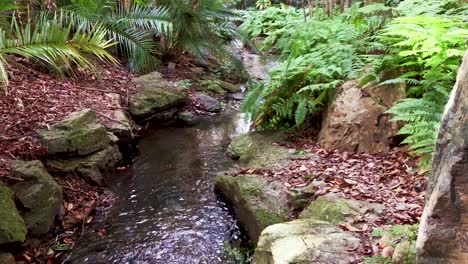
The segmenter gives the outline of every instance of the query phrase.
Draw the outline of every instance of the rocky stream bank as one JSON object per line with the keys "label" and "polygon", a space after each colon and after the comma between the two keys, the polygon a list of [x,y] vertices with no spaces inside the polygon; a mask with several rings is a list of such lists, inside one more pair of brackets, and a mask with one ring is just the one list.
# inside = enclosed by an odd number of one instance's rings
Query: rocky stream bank
{"label": "rocky stream bank", "polygon": [[[228,79],[221,80],[216,73],[207,66],[198,66],[187,61],[180,64],[179,69],[163,74],[155,72],[132,79],[125,95],[120,92],[111,93],[113,87],[97,88],[89,88],[90,93],[96,92],[104,95],[105,100],[97,100],[87,108],[78,106],[66,116],[51,124],[31,126],[32,131],[23,137],[30,146],[41,151],[24,161],[2,156],[2,180],[0,188],[0,263],[60,263],[66,251],[72,248],[82,228],[92,221],[95,208],[109,206],[111,199],[102,187],[116,170],[125,170],[127,166],[124,160],[132,155],[133,147],[150,122],[164,124],[171,122],[178,122],[190,125],[195,123],[199,115],[211,115],[221,110],[223,106],[222,99],[234,96],[242,91],[240,84],[231,83],[244,78],[240,70],[238,80]],[[15,137],[2,138],[2,144],[6,141],[17,141]],[[98,104],[106,104],[106,111],[101,111]],[[5,147],[8,153],[13,148]],[[20,142],[16,145],[26,146]]]}

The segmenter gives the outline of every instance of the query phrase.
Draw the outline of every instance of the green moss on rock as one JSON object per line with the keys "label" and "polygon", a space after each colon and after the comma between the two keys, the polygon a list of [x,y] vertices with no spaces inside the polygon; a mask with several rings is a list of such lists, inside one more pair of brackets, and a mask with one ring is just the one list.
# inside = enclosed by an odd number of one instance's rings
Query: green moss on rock
{"label": "green moss on rock", "polygon": [[36,235],[46,234],[53,225],[55,218],[62,210],[63,196],[61,188],[44,168],[43,164],[39,161],[15,161],[12,167],[12,176],[24,179],[11,187],[26,210],[21,212],[27,227],[31,234]]}
{"label": "green moss on rock", "polygon": [[130,99],[130,113],[137,118],[143,118],[165,111],[183,104],[186,102],[188,95],[188,91],[181,85],[177,83],[164,80],[160,73],[155,72],[139,77],[134,80],[137,84],[141,86],[141,91],[132,97]]}
{"label": "green moss on rock", "polygon": [[253,168],[261,168],[276,162],[282,159],[296,155],[296,150],[287,148],[282,146],[276,145],[274,143],[281,140],[285,137],[284,132],[278,131],[268,131],[264,132],[257,132],[240,135],[239,137],[233,139],[227,149],[227,155],[235,159],[239,159],[242,166]]}
{"label": "green moss on rock", "polygon": [[104,175],[115,167],[116,164],[122,160],[122,155],[116,145],[110,145],[104,149],[86,157],[76,158],[72,158],[64,160],[58,159],[52,159],[47,161],[47,166],[54,171],[60,173],[75,173],[84,178],[98,184],[102,184],[104,179]]}
{"label": "green moss on rock", "polygon": [[27,231],[25,224],[16,207],[13,198],[13,191],[7,187],[0,183],[0,245],[8,243],[23,242],[25,239]]}
{"label": "green moss on rock", "polygon": [[67,118],[52,126],[48,129],[39,131],[39,135],[43,143],[47,148],[49,154],[75,155],[84,156],[102,149],[110,143],[106,128],[97,122],[96,113],[90,109],[84,109],[84,110],[72,113]]}
{"label": "green moss on rock", "polygon": [[220,176],[216,177],[216,190],[220,192],[231,203],[232,203],[237,215],[239,223],[245,228],[249,236],[252,241],[257,241],[262,230],[268,226],[273,224],[283,222],[287,220],[289,211],[287,205],[287,199],[286,194],[283,190],[280,182],[271,182],[259,176],[249,175],[241,175],[236,177],[228,176]]}
{"label": "green moss on rock", "polygon": [[335,224],[339,224],[345,222],[350,222],[356,216],[376,217],[383,212],[384,206],[380,204],[370,203],[354,200],[340,198],[338,195],[331,193],[318,198],[308,207],[301,213],[300,218],[303,219],[314,219],[326,221]]}

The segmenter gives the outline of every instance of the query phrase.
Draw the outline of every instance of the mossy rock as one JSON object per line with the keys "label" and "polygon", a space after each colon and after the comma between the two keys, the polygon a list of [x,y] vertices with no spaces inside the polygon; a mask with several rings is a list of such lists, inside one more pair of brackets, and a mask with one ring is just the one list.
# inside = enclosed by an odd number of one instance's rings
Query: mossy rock
{"label": "mossy rock", "polygon": [[266,228],[261,234],[257,247],[253,256],[253,263],[258,264],[274,264],[323,263],[346,264],[354,263],[358,260],[356,255],[353,251],[358,249],[360,244],[360,239],[350,233],[342,231],[330,223],[323,221],[307,219],[300,219],[294,221],[272,225]]}
{"label": "mossy rock", "polygon": [[98,184],[102,184],[104,180],[105,175],[114,168],[116,164],[122,160],[122,155],[116,145],[109,145],[108,147],[87,157],[73,158],[64,160],[58,159],[52,159],[47,161],[47,165],[52,171],[65,174],[70,173],[76,174],[88,180]]}
{"label": "mossy rock", "polygon": [[156,114],[182,105],[186,103],[188,96],[188,91],[180,84],[176,82],[170,82],[163,79],[160,73],[154,72],[135,79],[134,80],[141,88],[140,92],[130,98],[130,104],[129,111],[135,118],[140,119],[146,118]]}
{"label": "mossy rock", "polygon": [[363,216],[371,218],[375,218],[379,215],[382,214],[385,207],[381,204],[371,203],[360,201],[340,198],[338,195],[331,193],[326,195],[325,195],[318,198],[308,207],[301,213],[300,218],[303,219],[313,219],[325,221],[335,224],[339,224],[345,222],[351,222],[355,216]]}
{"label": "mossy rock", "polygon": [[58,155],[58,154],[70,156],[78,155],[83,156],[95,152],[104,148],[110,143],[106,128],[102,124],[98,123],[95,112],[90,109],[86,109],[70,114],[67,118],[52,126],[48,129],[39,131],[39,135],[43,143],[47,148],[49,154],[54,155]]}
{"label": "mossy rock", "polygon": [[62,189],[45,169],[42,163],[37,161],[14,161],[12,168],[12,176],[23,179],[23,181],[16,184],[11,187],[22,204],[25,209],[20,213],[23,217],[30,234],[35,235],[41,235],[46,234],[53,225],[56,217],[62,210],[63,198]]}
{"label": "mossy rock", "polygon": [[233,93],[241,92],[241,86],[238,84],[232,84],[232,83],[220,80],[219,79],[219,84],[224,90],[228,92]]}
{"label": "mossy rock", "polygon": [[217,81],[207,80],[200,80],[198,83],[198,90],[204,92],[206,92],[211,94],[224,95],[226,94],[226,92]]}
{"label": "mossy rock", "polygon": [[285,137],[284,132],[278,131],[268,131],[264,132],[255,132],[241,135],[238,137],[233,139],[227,149],[227,155],[234,159],[238,159],[242,166],[250,168],[263,168],[280,160],[286,158],[296,155],[296,150],[276,145],[273,143],[280,141]]}
{"label": "mossy rock", "polygon": [[13,199],[14,195],[13,191],[4,185],[0,181],[0,245],[10,243],[24,242],[27,233],[27,229],[24,222],[17,209],[15,203]]}
{"label": "mossy rock", "polygon": [[269,181],[263,177],[251,175],[240,175],[235,177],[229,176],[220,176],[216,177],[215,189],[219,192],[233,205],[240,225],[246,230],[251,240],[257,242],[262,230],[268,226],[277,223],[287,221],[289,212],[287,205],[287,197],[286,193],[283,189],[281,183],[273,181]]}

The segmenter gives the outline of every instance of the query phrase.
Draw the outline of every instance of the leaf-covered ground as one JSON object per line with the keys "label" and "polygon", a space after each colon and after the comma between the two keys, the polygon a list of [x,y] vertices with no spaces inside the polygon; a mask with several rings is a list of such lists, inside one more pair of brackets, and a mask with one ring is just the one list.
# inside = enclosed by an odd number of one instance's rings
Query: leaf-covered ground
{"label": "leaf-covered ground", "polygon": [[[128,97],[136,91],[136,86],[131,82],[132,75],[122,67],[113,65],[100,65],[99,74],[81,73],[74,78],[67,78],[61,79],[31,68],[20,67],[10,68],[9,72],[11,77],[7,95],[0,95],[0,115],[1,119],[0,134],[0,181],[10,185],[19,181],[9,176],[9,164],[11,160],[20,159],[42,159],[45,151],[38,141],[36,131],[59,121],[71,113],[86,108],[92,108],[97,112],[99,120],[104,124],[108,124],[111,120],[107,118],[114,109],[124,107],[128,104]],[[22,251],[16,252],[18,263],[59,263],[64,251],[70,247],[81,231],[83,225],[92,219],[91,212],[96,206],[104,207],[110,204],[110,197],[103,194],[103,188],[89,185],[83,180],[77,177],[56,177],[57,182],[61,185],[64,192],[64,203],[65,213],[62,220],[62,227],[58,226],[47,235],[42,237],[38,240],[30,240],[24,243]],[[115,105],[108,93],[119,93],[122,97],[122,106]]]}
{"label": "leaf-covered ground", "polygon": [[[376,219],[356,218],[353,222],[340,225],[343,230],[354,232],[362,238],[362,244],[359,252],[354,252],[360,256],[370,256],[376,252],[372,248],[372,238],[370,234],[374,228],[396,225],[419,223],[424,205],[424,196],[427,183],[426,171],[418,169],[418,160],[412,157],[403,149],[395,149],[390,153],[376,154],[354,153],[345,151],[324,149],[317,145],[312,138],[296,138],[293,143],[280,143],[285,146],[297,149],[302,149],[307,155],[302,158],[289,159],[267,169],[242,169],[231,174],[257,174],[283,183],[284,187],[288,190],[309,185],[314,181],[324,182],[314,194],[312,200],[327,193],[339,193],[345,198],[353,199],[375,203],[379,203],[385,205],[384,213]],[[291,219],[296,218],[299,212],[291,211]],[[361,224],[361,230],[352,226],[357,223]]]}

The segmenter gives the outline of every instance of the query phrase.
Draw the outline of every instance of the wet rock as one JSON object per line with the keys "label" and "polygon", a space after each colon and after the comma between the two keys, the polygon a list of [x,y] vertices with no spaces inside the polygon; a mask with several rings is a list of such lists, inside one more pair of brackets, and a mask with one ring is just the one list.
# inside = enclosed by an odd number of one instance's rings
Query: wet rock
{"label": "wet rock", "polygon": [[0,263],[3,264],[15,264],[16,262],[14,256],[10,253],[4,252],[0,252]]}
{"label": "wet rock", "polygon": [[102,150],[86,157],[74,158],[63,160],[59,159],[47,160],[47,166],[53,171],[59,173],[71,173],[76,174],[88,180],[98,184],[102,184],[106,174],[114,168],[116,164],[122,160],[122,156],[117,146],[113,145],[110,145]]}
{"label": "wet rock", "polygon": [[240,224],[247,232],[251,240],[255,242],[257,241],[263,229],[270,225],[282,222],[287,221],[289,211],[287,205],[287,197],[286,193],[283,189],[281,183],[274,181],[270,182],[266,179],[259,176],[249,175],[241,175],[236,177],[228,176],[220,176],[216,177],[216,182],[215,186],[216,190],[222,194],[228,201],[232,203]]}
{"label": "wet rock", "polygon": [[233,139],[227,149],[227,155],[234,159],[238,159],[241,165],[251,168],[261,168],[285,158],[295,155],[296,150],[276,145],[274,144],[285,137],[284,132],[272,131],[267,131],[265,132],[257,132],[240,135],[239,137]]}
{"label": "wet rock", "polygon": [[358,81],[348,81],[338,90],[334,98],[329,105],[319,135],[318,142],[323,148],[340,149],[360,152],[375,153],[386,152],[390,151],[392,146],[395,142],[394,138],[400,127],[398,123],[389,121],[392,117],[384,112],[405,96],[405,86],[378,86],[376,85],[362,89],[358,85]]}
{"label": "wet rock", "polygon": [[0,181],[0,241],[0,245],[10,243],[23,242],[25,239],[27,231],[25,224],[16,207],[13,199],[14,195],[13,191],[4,185]]}
{"label": "wet rock", "polygon": [[422,215],[417,244],[417,263],[466,263],[468,255],[467,256],[468,241],[467,237],[468,231],[468,173],[468,52],[466,52],[457,77],[457,81],[453,89],[442,120],[436,151],[433,160],[432,171],[426,193],[426,204]]}
{"label": "wet rock", "polygon": [[382,214],[385,207],[383,205],[379,204],[340,198],[337,194],[330,193],[316,199],[314,202],[301,213],[300,218],[303,219],[313,219],[325,221],[335,224],[339,224],[345,222],[352,222],[354,217],[359,216],[364,216],[368,218],[375,218],[379,215]]}
{"label": "wet rock", "polygon": [[11,187],[22,204],[25,209],[21,213],[23,217],[30,234],[35,235],[39,235],[46,234],[52,226],[56,216],[62,211],[63,198],[62,189],[45,169],[42,163],[37,161],[15,161],[12,167],[12,176],[24,179]]}
{"label": "wet rock", "polygon": [[343,231],[328,222],[308,219],[300,219],[291,222],[281,223],[269,226],[262,233],[253,257],[253,263],[258,264],[278,264],[313,263],[324,263],[345,264],[356,263],[358,259],[353,251],[357,250],[360,244],[360,239],[349,233]]}
{"label": "wet rock", "polygon": [[201,92],[196,92],[194,95],[194,99],[196,103],[197,107],[201,108],[203,110],[210,112],[218,112],[221,110],[221,106],[220,102],[216,99]]}
{"label": "wet rock", "polygon": [[416,262],[416,251],[414,247],[413,249],[410,241],[402,241],[396,245],[394,252],[392,256],[392,264],[415,264]]}
{"label": "wet rock", "polygon": [[130,112],[135,118],[140,119],[148,118],[161,112],[184,105],[186,103],[188,95],[187,90],[180,84],[176,82],[171,82],[164,80],[161,74],[157,72],[154,72],[149,74],[139,77],[134,80],[141,88],[140,92],[130,98],[130,106],[129,108]]}
{"label": "wet rock", "polygon": [[228,98],[233,100],[240,101],[244,99],[244,94],[242,92],[239,92],[235,93],[229,94]]}
{"label": "wet rock", "polygon": [[47,148],[49,154],[54,155],[58,155],[58,154],[70,156],[78,155],[81,156],[87,155],[105,148],[110,142],[106,129],[104,126],[98,123],[95,112],[90,109],[84,109],[84,110],[72,113],[69,117],[50,127],[51,129],[39,131],[40,137],[43,143]]}

